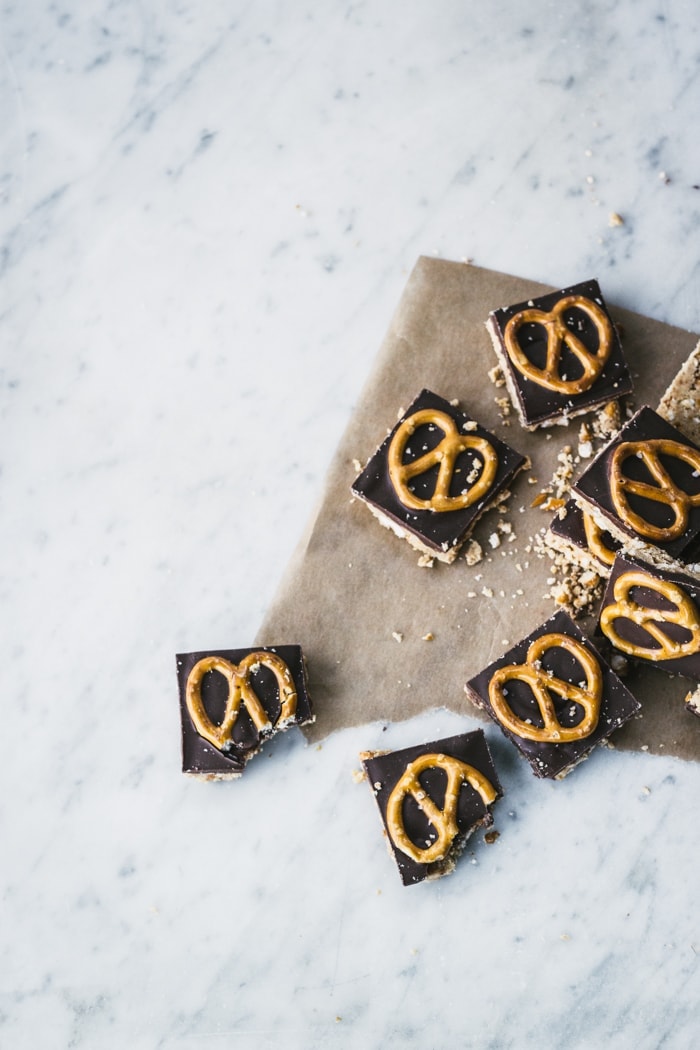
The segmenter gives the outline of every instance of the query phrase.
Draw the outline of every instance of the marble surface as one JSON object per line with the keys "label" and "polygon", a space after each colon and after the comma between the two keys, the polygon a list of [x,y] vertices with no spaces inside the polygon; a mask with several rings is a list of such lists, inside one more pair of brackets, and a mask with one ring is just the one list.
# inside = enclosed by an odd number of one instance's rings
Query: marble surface
{"label": "marble surface", "polygon": [[432,253],[562,285],[596,274],[611,302],[698,332],[700,26],[690,0],[603,0],[556,3],[397,2],[349,4],[177,3],[27,3],[5,3],[0,16],[1,419],[3,735],[1,834],[0,1046],[23,1048],[408,1048],[689,1048],[697,1043],[700,937],[696,893],[700,767],[675,760],[601,751],[561,784],[540,783],[497,736],[489,734],[507,795],[495,811],[500,839],[490,847],[477,835],[454,876],[405,890],[387,856],[370,792],[352,779],[359,749],[408,744],[458,730],[466,721],[438,711],[398,726],[373,725],[335,735],[316,748],[293,732],[272,743],[237,784],[201,785],[181,776],[174,652],[244,645],[252,638],[319,493],[326,468],[417,255]]}

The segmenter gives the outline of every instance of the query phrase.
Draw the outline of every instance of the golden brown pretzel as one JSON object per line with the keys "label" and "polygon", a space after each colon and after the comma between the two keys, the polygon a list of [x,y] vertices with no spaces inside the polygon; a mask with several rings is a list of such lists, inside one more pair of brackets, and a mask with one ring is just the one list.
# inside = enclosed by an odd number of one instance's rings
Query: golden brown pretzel
{"label": "golden brown pretzel", "polygon": [[[628,654],[651,661],[670,660],[700,652],[700,618],[696,605],[687,593],[678,585],[668,580],[661,580],[641,570],[622,573],[616,580],[613,589],[615,602],[603,608],[600,619],[601,630],[617,649]],[[617,618],[627,619],[641,627],[658,643],[658,647],[638,645],[621,637],[616,627]],[[629,598],[632,587],[643,587],[651,590],[665,598],[675,606],[674,610],[648,608]],[[674,640],[663,630],[663,624],[675,624],[690,632],[691,637],[685,642]]]}
{"label": "golden brown pretzel", "polygon": [[615,562],[616,551],[606,546],[602,537],[603,530],[593,518],[585,511],[582,512],[584,526],[584,530],[588,547],[591,553],[595,555],[603,564],[610,566]]}
{"label": "golden brown pretzel", "polygon": [[[595,730],[598,721],[602,689],[602,674],[600,665],[594,654],[580,642],[561,632],[539,636],[530,646],[524,664],[504,666],[495,672],[489,683],[489,698],[495,714],[501,724],[517,736],[542,743],[566,743],[586,738]],[[561,647],[573,655],[582,667],[586,678],[585,688],[547,673],[540,666],[542,656],[551,648]],[[544,725],[539,727],[516,717],[504,693],[503,685],[513,679],[524,681],[530,688],[537,703]],[[550,691],[581,706],[585,712],[582,720],[574,726],[562,726],[557,717]]]}
{"label": "golden brown pretzel", "polygon": [[[549,312],[532,307],[523,310],[510,317],[504,329],[504,341],[507,353],[514,367],[525,377],[546,388],[565,395],[577,395],[589,389],[601,374],[610,355],[614,342],[614,331],[612,323],[603,308],[592,300],[580,295],[571,295],[561,298]],[[543,326],[546,330],[547,346],[546,360],[543,368],[536,367],[525,354],[517,338],[520,328],[529,322]],[[592,353],[566,324],[563,315],[567,309],[575,307],[588,316],[595,326],[598,334],[598,353]],[[560,375],[561,355],[565,344],[575,356],[582,368],[582,374],[578,379],[567,380]]]}
{"label": "golden brown pretzel", "polygon": [[[186,685],[186,704],[197,733],[219,750],[225,751],[232,746],[234,726],[237,720],[241,704],[244,703],[250,717],[259,734],[273,726],[250,681],[251,672],[259,666],[265,666],[274,674],[277,680],[281,709],[277,722],[282,722],[294,715],[297,703],[297,693],[291,673],[286,663],[275,652],[257,651],[249,654],[236,665],[224,658],[212,655],[204,657],[197,662],[189,673]],[[223,675],[228,684],[228,695],[223,719],[220,726],[211,721],[205,709],[201,693],[202,680],[208,671],[216,671]]]}
{"label": "golden brown pretzel", "polygon": [[[700,492],[694,495],[688,494],[673,481],[660,459],[661,454],[680,460],[688,465],[695,471],[700,471],[700,451],[670,439],[652,439],[645,441],[623,442],[615,449],[610,461],[610,483],[611,497],[615,510],[621,521],[629,526],[642,537],[658,542],[666,542],[679,538],[686,531],[691,507],[700,505]],[[674,516],[673,524],[665,527],[655,525],[633,510],[627,501],[626,492],[669,506]],[[624,462],[631,456],[639,456],[657,484],[631,479],[623,473]]]}
{"label": "golden brown pretzel", "polygon": [[[458,797],[463,782],[468,782],[479,794],[487,806],[496,799],[496,791],[486,777],[472,766],[448,755],[429,753],[420,756],[409,764],[390,794],[386,808],[386,818],[389,834],[395,846],[418,863],[427,864],[443,859],[459,831],[457,820]],[[408,794],[412,796],[438,834],[437,840],[425,848],[418,847],[408,836],[403,819],[403,803]],[[419,775],[428,768],[440,768],[447,774],[447,784],[443,808],[437,806],[421,785]]]}
{"label": "golden brown pretzel", "polygon": [[[419,410],[403,420],[392,437],[388,451],[389,477],[400,502],[411,509],[441,512],[463,509],[476,502],[486,494],[492,485],[498,469],[498,456],[490,442],[484,438],[471,434],[461,434],[452,418],[447,413],[428,408]],[[471,449],[480,456],[483,464],[478,479],[457,496],[450,496],[449,492],[457,458],[460,453]],[[443,433],[443,437],[436,447],[408,463],[402,462],[406,445],[418,427],[431,424],[437,426]],[[429,499],[420,499],[410,489],[407,484],[410,479],[424,473],[438,463],[438,475],[433,496]]]}

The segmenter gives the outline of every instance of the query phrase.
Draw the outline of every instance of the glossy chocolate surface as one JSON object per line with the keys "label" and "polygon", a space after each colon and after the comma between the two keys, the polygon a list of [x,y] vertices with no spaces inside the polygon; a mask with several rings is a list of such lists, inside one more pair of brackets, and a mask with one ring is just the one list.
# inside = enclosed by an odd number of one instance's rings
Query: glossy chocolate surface
{"label": "glossy chocolate surface", "polygon": [[[386,815],[387,804],[392,791],[410,764],[422,755],[439,754],[450,756],[473,767],[486,777],[500,798],[502,793],[487,743],[482,729],[448,738],[387,753],[379,753],[363,760],[363,765],[378,806],[386,831],[388,841],[404,885],[410,885],[443,874],[444,861],[431,864],[420,864],[394,845],[388,830]],[[476,790],[465,781],[460,788],[457,808],[458,844],[475,828],[492,824],[490,810]],[[411,840],[421,848],[427,844],[432,828],[428,819],[412,798],[407,798],[403,805],[404,826]],[[426,769],[420,776],[421,785],[439,808],[443,806],[447,776],[440,768]]]}
{"label": "glossy chocolate surface", "polygon": [[[392,431],[371,458],[352,486],[353,493],[376,507],[391,520],[412,533],[431,549],[445,552],[459,545],[466,537],[477,519],[499,493],[503,491],[526,462],[526,458],[478,424],[475,429],[466,431],[463,424],[473,422],[473,417],[453,406],[449,402],[428,390],[423,390],[403,415]],[[432,409],[445,413],[453,420],[460,433],[487,439],[498,457],[498,466],[492,485],[480,500],[465,508],[438,512],[431,510],[411,509],[400,501],[389,474],[388,452],[391,441],[401,422],[421,409]],[[423,425],[417,428],[404,453],[404,462],[408,463],[439,444],[444,434],[438,427]],[[449,494],[455,495],[468,485],[467,479],[474,468],[475,454],[471,450],[458,454]],[[435,489],[437,468],[432,468],[411,480],[410,489],[419,499],[430,499]]]}
{"label": "glossy chocolate surface", "polygon": [[[597,280],[589,280],[537,298],[492,311],[490,321],[499,339],[508,371],[516,389],[521,417],[527,426],[534,426],[601,405],[630,393],[632,389],[632,382],[617,330],[607,310]],[[518,313],[533,308],[549,313],[561,299],[575,294],[600,306],[611,321],[613,343],[608,359],[600,374],[589,388],[577,394],[564,394],[547,388],[522,374],[509,358],[503,334],[508,321]],[[541,324],[526,323],[518,331],[518,342],[530,362],[537,368],[545,367],[547,351],[546,331]],[[599,338],[595,326],[586,314],[574,306],[566,311],[564,317],[565,323],[591,354],[596,354],[599,348]],[[562,354],[560,372],[570,379],[575,379],[581,375],[581,366],[569,349],[565,348]]]}
{"label": "glossy chocolate surface", "polygon": [[[587,501],[615,526],[628,535],[649,542],[653,542],[641,535],[621,517],[614,503],[611,487],[611,463],[615,450],[625,442],[640,442],[659,439],[676,442],[696,451],[697,447],[679,431],[648,406],[643,406],[597,456],[572,487],[572,492]],[[700,498],[700,476],[695,473],[691,465],[677,458],[661,453],[661,463],[676,486],[689,496]],[[629,493],[626,498],[632,511],[640,515],[653,526],[665,528],[674,522],[674,514],[667,504]],[[653,541],[654,545],[679,558],[700,533],[700,504],[689,507],[687,527],[682,536],[671,540]],[[631,455],[623,463],[623,475],[632,480],[656,484],[644,462],[637,456]]]}
{"label": "glossy chocolate surface", "polygon": [[[675,617],[678,607],[664,595],[662,589],[665,582],[671,583],[681,590],[694,609],[696,622],[700,623],[700,581],[682,572],[669,571],[625,555],[618,555],[615,560],[601,606],[601,616],[605,608],[620,606],[615,597],[615,585],[619,578],[630,572],[641,572],[653,582],[649,587],[635,586],[629,590],[628,599],[632,605],[661,612],[661,617],[649,621],[668,638],[670,645],[688,643],[693,633],[677,623],[669,622],[665,616]],[[694,681],[700,681],[700,646],[696,652],[665,659],[652,659],[651,654],[645,655],[620,649],[628,659],[640,665],[657,667],[672,674],[686,677]],[[625,642],[642,649],[660,650],[662,644],[653,638],[642,625],[625,616],[614,618],[614,629]],[[599,619],[598,630],[605,634]]]}
{"label": "glossy chocolate surface", "polygon": [[[590,641],[566,613],[560,611],[466,684],[466,690],[471,699],[492,718],[503,732],[528,760],[536,776],[543,778],[553,778],[563,774],[639,710],[640,704],[606,663]],[[502,724],[492,706],[489,696],[489,684],[496,671],[505,666],[524,664],[530,644],[539,637],[551,633],[565,634],[582,644],[597,660],[602,678],[602,695],[597,726],[587,737],[574,741],[561,743],[537,742],[517,735]],[[541,660],[542,670],[571,683],[579,683],[586,677],[580,664],[572,654],[557,646],[548,650]],[[519,718],[541,726],[542,718],[530,687],[524,682],[512,678],[508,683],[507,698],[510,707]],[[556,714],[561,725],[567,727],[578,725],[583,714],[581,706],[550,691]]]}
{"label": "glossy chocolate surface", "polygon": [[[192,721],[186,702],[186,686],[190,672],[200,659],[209,656],[222,657],[235,665],[252,652],[274,652],[285,662],[291,673],[297,693],[296,713],[286,725],[302,725],[313,718],[308,692],[302,650],[297,644],[270,647],[261,646],[229,650],[209,650],[177,655],[176,660],[180,699],[182,740],[182,767],[184,773],[202,776],[231,776],[242,772],[248,758],[260,747],[261,737],[242,703],[233,731],[231,747],[221,751],[200,735]],[[263,735],[265,740],[278,731],[275,726],[281,707],[277,681],[269,669],[263,666],[251,673],[250,681],[272,724],[272,728]],[[205,709],[212,722],[221,724],[229,693],[227,680],[218,671],[208,671],[202,680],[201,691]]]}

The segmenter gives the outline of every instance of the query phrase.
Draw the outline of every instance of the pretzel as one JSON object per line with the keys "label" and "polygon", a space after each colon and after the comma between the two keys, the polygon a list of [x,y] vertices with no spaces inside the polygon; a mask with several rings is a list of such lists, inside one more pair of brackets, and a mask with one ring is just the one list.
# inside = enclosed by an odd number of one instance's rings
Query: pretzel
{"label": "pretzel", "polygon": [[[658,579],[639,570],[623,573],[616,579],[613,589],[614,603],[604,607],[601,613],[600,622],[601,629],[616,648],[627,654],[651,661],[671,660],[697,653],[700,649],[700,617],[695,603],[681,587],[671,581]],[[638,625],[658,644],[657,648],[628,641],[618,633],[615,622],[619,618],[627,619]],[[632,587],[645,587],[665,598],[676,607],[672,611],[649,608],[630,598]],[[675,624],[690,632],[691,637],[685,642],[672,639],[663,629],[663,624]]]}
{"label": "pretzel", "polygon": [[[455,758],[444,754],[428,753],[420,756],[408,765],[388,798],[386,809],[386,818],[389,834],[395,846],[417,863],[428,864],[443,859],[458,833],[457,812],[459,793],[463,783],[467,781],[477,792],[487,806],[497,798],[496,791],[488,779],[474,767]],[[410,839],[406,831],[403,818],[403,801],[410,794],[438,833],[436,841],[426,848],[419,847]],[[443,809],[436,805],[422,786],[419,778],[421,773],[430,768],[440,768],[447,774],[447,781]]]}
{"label": "pretzel", "polygon": [[[525,664],[506,665],[495,672],[489,683],[489,698],[496,717],[505,728],[519,737],[542,743],[565,743],[583,739],[589,736],[597,727],[603,683],[600,665],[593,653],[579,641],[561,633],[552,633],[541,636],[533,641],[528,650]],[[573,655],[582,667],[586,678],[585,688],[547,673],[540,666],[542,656],[551,648],[561,647]],[[503,686],[513,678],[525,682],[532,691],[544,724],[541,728],[518,718],[508,703]],[[571,700],[583,707],[585,716],[574,726],[566,727],[559,723],[551,696],[551,691],[566,700]]]}
{"label": "pretzel", "polygon": [[615,560],[616,552],[605,544],[603,540],[603,530],[593,518],[586,511],[582,511],[584,529],[587,545],[591,553],[597,557],[604,565],[612,566]]}
{"label": "pretzel", "polygon": [[[233,732],[239,713],[243,702],[259,735],[271,729],[272,724],[250,681],[251,672],[259,666],[266,666],[274,675],[278,684],[281,709],[277,722],[284,721],[295,714],[297,702],[297,693],[291,673],[286,663],[275,652],[257,651],[249,654],[236,665],[223,657],[213,655],[204,657],[195,664],[189,674],[186,685],[186,705],[193,723],[198,733],[220,751],[227,751],[233,744]],[[215,671],[223,675],[228,684],[228,695],[223,719],[220,725],[214,724],[207,713],[202,699],[201,688],[203,678],[209,671]]]}
{"label": "pretzel", "polygon": [[[580,295],[569,295],[560,299],[549,312],[532,307],[522,310],[511,317],[505,325],[503,336],[506,350],[513,365],[524,377],[545,388],[564,395],[577,395],[589,389],[602,373],[614,345],[614,331],[612,323],[604,309],[592,300]],[[545,328],[547,343],[546,362],[543,368],[536,367],[525,354],[517,338],[519,330],[524,325],[535,323]],[[583,312],[594,323],[598,336],[598,352],[593,354],[566,324],[563,315],[566,310],[574,307]],[[582,375],[576,379],[568,380],[560,374],[561,356],[565,344],[575,356],[582,369]]]}
{"label": "pretzel", "polygon": [[[643,537],[658,542],[667,542],[681,537],[687,528],[691,507],[700,506],[700,492],[690,495],[675,483],[659,458],[662,454],[686,463],[694,471],[700,471],[700,450],[670,439],[661,438],[644,441],[623,442],[615,449],[610,462],[610,491],[614,508],[621,521]],[[671,526],[656,526],[631,508],[625,493],[630,493],[654,502],[665,504],[673,512],[674,520]],[[628,478],[623,472],[623,464],[630,456],[638,456],[643,462],[656,484]]]}
{"label": "pretzel", "polygon": [[[388,450],[389,477],[400,502],[411,509],[441,512],[464,509],[476,502],[486,494],[492,485],[498,468],[498,456],[492,444],[485,438],[472,434],[461,434],[451,416],[439,410],[426,408],[419,410],[403,420],[393,435]],[[454,497],[449,494],[458,454],[471,449],[480,456],[483,464],[478,479],[470,486]],[[407,443],[418,428],[430,424],[437,426],[445,434],[436,447],[408,463],[402,461]],[[408,480],[425,472],[439,463],[438,475],[433,495],[428,499],[420,499],[408,487]]]}

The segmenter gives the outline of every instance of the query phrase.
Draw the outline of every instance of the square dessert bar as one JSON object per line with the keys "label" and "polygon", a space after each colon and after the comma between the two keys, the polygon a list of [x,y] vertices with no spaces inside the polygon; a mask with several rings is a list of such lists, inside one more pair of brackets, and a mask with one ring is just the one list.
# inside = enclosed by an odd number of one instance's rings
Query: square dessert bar
{"label": "square dessert bar", "polygon": [[445,562],[452,562],[481,515],[505,495],[507,486],[521,469],[528,465],[528,460],[482,427],[468,415],[428,390],[423,390],[371,458],[352,486],[352,493],[364,502],[381,523],[409,542],[414,548]]}
{"label": "square dessert bar", "polygon": [[617,330],[607,310],[597,280],[590,280],[537,298],[493,311],[488,318],[487,327],[513,403],[525,428],[533,430],[541,426],[567,422],[572,417],[591,410],[631,392],[632,382]]}
{"label": "square dessert bar", "polygon": [[308,724],[314,720],[308,693],[305,666],[301,648],[297,645],[204,651],[177,655],[176,659],[180,698],[182,738],[182,767],[185,774],[209,780],[228,779],[240,776],[247,762],[270,736],[291,726]]}
{"label": "square dessert bar", "polygon": [[672,674],[678,674],[700,683],[700,579],[681,572],[664,569],[619,554],[615,560],[601,607],[599,626],[601,632],[614,647],[636,663],[656,666]]}
{"label": "square dessert bar", "polygon": [[681,556],[700,532],[700,449],[650,407],[646,406],[639,410],[595,458],[572,487],[572,494],[579,506],[629,550],[659,564]]}
{"label": "square dessert bar", "polygon": [[700,342],[690,355],[672,381],[659,402],[658,411],[660,415],[680,430],[695,443],[700,445]]}
{"label": "square dessert bar", "polygon": [[490,716],[529,762],[537,777],[561,779],[595,747],[639,711],[641,706],[569,616],[561,610],[465,685],[465,690],[470,699]]}
{"label": "square dessert bar", "polygon": [[408,885],[450,874],[469,835],[478,828],[490,826],[494,822],[489,808],[502,792],[483,731],[477,730],[441,740],[391,752],[364,752],[360,756],[383,821],[390,851],[394,856],[403,884]]}
{"label": "square dessert bar", "polygon": [[588,514],[583,512],[573,499],[569,499],[555,515],[549,526],[545,539],[547,545],[567,556],[571,562],[580,565],[582,569],[595,572],[599,575],[607,577],[621,544],[606,530],[601,529],[597,522]]}

